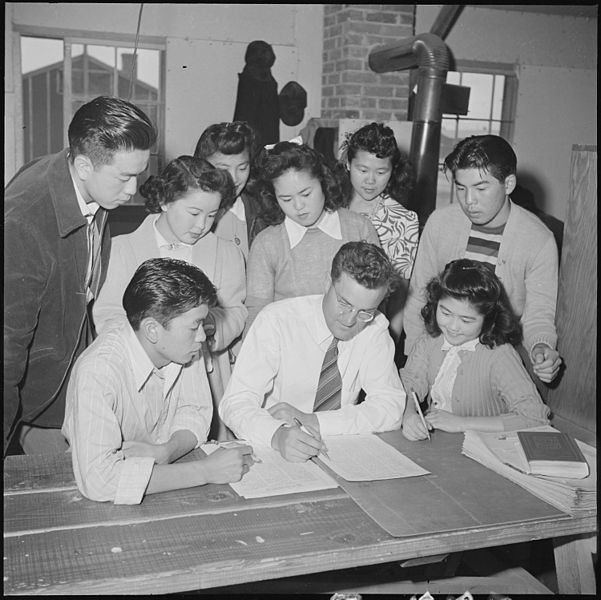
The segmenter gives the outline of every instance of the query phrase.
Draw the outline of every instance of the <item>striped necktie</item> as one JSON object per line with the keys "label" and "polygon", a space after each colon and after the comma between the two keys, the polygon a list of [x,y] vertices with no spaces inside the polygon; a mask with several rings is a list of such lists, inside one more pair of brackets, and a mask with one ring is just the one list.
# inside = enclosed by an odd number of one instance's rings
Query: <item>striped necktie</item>
{"label": "striped necktie", "polygon": [[340,408],[341,402],[341,394],[342,382],[340,372],[337,365],[338,351],[337,345],[339,340],[334,337],[324,357],[320,374],[313,410],[315,412],[325,410],[334,410]]}
{"label": "striped necktie", "polygon": [[101,241],[97,223],[94,215],[90,215],[91,217],[88,222],[87,232],[88,242],[88,266],[86,278],[86,284],[89,296],[88,301],[97,296],[99,290],[99,286],[101,267]]}

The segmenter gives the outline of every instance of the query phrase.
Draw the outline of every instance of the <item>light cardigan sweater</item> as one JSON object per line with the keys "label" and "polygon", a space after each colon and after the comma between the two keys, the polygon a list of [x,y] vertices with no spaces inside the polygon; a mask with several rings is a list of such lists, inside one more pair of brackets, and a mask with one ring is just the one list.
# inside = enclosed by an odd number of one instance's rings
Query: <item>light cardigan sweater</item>
{"label": "light cardigan sweater", "polygon": [[[542,401],[516,350],[509,344],[503,344],[492,349],[478,342],[474,351],[463,350],[459,352],[461,362],[458,367],[451,398],[452,413],[460,416],[481,417],[501,416],[505,430],[512,430],[548,424],[549,409]],[[399,371],[404,387],[407,391],[413,390],[423,399],[430,391],[444,359],[445,354],[442,350],[444,336],[432,337],[425,333],[417,341],[408,357],[405,367]]]}
{"label": "light cardigan sweater", "polygon": [[258,234],[252,244],[249,257],[247,277],[247,299],[246,304],[249,313],[246,328],[246,332],[259,311],[268,304],[286,298],[325,293],[333,257],[343,244],[350,241],[368,241],[380,247],[378,236],[373,226],[368,219],[345,208],[340,208],[337,212],[340,222],[341,239],[335,239],[316,227],[308,228],[301,241],[292,248],[284,223],[268,227]]}
{"label": "light cardigan sweater", "polygon": [[[244,258],[241,252],[232,242],[220,238],[212,233],[208,233],[192,246],[192,263],[203,271],[215,286],[218,294],[218,306],[209,310],[215,319],[216,329],[214,337],[215,342],[211,353],[213,372],[208,375],[215,402],[219,402],[231,373],[228,348],[237,342],[244,328],[247,312],[243,303],[246,295]],[[126,287],[138,266],[147,259],[160,257],[161,253],[156,241],[153,223],[157,219],[157,214],[150,214],[133,233],[117,236],[113,240],[106,280],[93,307],[93,315],[96,328],[99,333],[108,327],[112,320],[125,318],[125,313],[122,303],[122,297]]]}
{"label": "light cardigan sweater", "polygon": [[[523,329],[524,345],[529,355],[535,344],[542,342],[555,350],[557,342],[555,318],[558,278],[558,253],[553,234],[537,217],[511,201],[510,213],[503,233],[495,272],[503,284],[514,311],[520,318]],[[425,288],[430,279],[440,274],[448,262],[464,257],[472,224],[457,203],[435,211],[430,215],[421,236],[405,309],[403,326],[406,334],[405,353],[409,353],[416,340],[425,330],[420,312],[425,303]]]}

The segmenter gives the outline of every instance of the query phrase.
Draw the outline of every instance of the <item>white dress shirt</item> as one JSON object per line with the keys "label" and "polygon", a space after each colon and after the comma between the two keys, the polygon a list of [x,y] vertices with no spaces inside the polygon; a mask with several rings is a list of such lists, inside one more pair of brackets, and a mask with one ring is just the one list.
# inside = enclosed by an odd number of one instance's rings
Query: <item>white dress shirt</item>
{"label": "white dress shirt", "polygon": [[[219,408],[220,416],[238,437],[269,446],[274,433],[284,423],[270,415],[267,409],[278,402],[286,402],[307,413],[312,412],[323,359],[332,338],[322,311],[323,294],[286,299],[266,306],[259,314],[247,334],[230,380]],[[322,435],[377,432],[400,428],[406,397],[394,361],[394,344],[388,332],[388,320],[380,313],[352,340],[338,342],[338,365],[342,380],[341,409],[316,413]],[[362,403],[356,404],[361,388],[367,396]]]}
{"label": "white dress shirt", "polygon": [[81,493],[92,500],[131,504],[140,503],[152,473],[154,459],[150,457],[131,458],[125,459],[121,448],[124,442],[135,441],[156,444],[166,443],[177,430],[189,430],[196,436],[199,444],[206,440],[212,416],[212,402],[206,373],[202,361],[196,360],[184,367],[173,362],[161,369],[155,368],[128,322],[123,321],[104,332],[84,351],[75,364],[67,389],[65,417],[62,430],[71,445],[74,475]]}

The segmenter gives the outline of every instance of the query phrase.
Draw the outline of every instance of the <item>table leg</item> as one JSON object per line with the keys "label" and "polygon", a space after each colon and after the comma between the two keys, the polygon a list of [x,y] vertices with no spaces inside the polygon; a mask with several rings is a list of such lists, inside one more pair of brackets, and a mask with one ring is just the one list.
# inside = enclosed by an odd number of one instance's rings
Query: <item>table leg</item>
{"label": "table leg", "polygon": [[596,582],[592,555],[596,550],[596,533],[569,536],[553,539],[553,543],[559,594],[596,594]]}

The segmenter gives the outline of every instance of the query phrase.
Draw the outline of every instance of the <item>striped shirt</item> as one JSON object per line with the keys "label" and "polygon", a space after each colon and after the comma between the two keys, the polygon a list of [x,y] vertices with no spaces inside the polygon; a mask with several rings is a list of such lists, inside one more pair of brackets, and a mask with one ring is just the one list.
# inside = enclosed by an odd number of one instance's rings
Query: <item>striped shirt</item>
{"label": "striped shirt", "polygon": [[155,444],[166,443],[177,430],[189,430],[196,436],[199,444],[206,441],[212,414],[211,396],[205,369],[200,361],[196,360],[185,366],[171,363],[161,369],[155,368],[128,322],[123,321],[101,333],[76,361],[67,389],[65,417],[62,431],[71,446],[74,475],[80,492],[88,498],[98,501],[112,500],[117,504],[133,504],[140,503],[151,477],[154,461],[152,457],[135,457],[125,460],[122,449],[123,443],[133,441]]}
{"label": "striped shirt", "polygon": [[476,225],[472,223],[464,258],[490,264],[496,267],[498,254],[505,226],[505,224],[494,227],[487,227]]}

